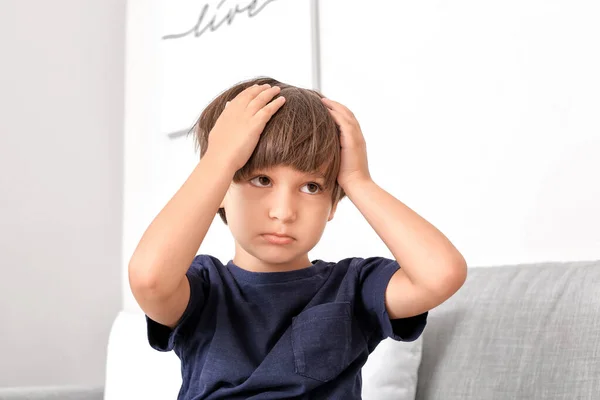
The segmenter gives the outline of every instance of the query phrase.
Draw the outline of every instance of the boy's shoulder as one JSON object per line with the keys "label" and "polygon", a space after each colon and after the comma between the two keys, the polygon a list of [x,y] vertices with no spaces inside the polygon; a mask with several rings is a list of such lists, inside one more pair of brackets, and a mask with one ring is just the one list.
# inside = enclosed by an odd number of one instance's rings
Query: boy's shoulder
{"label": "boy's shoulder", "polygon": [[380,256],[366,257],[349,257],[336,261],[330,261],[319,259],[312,260],[312,265],[302,270],[270,273],[259,273],[243,270],[230,260],[224,263],[218,258],[209,254],[197,254],[193,260],[188,272],[188,276],[195,276],[207,281],[215,279],[228,281],[235,276],[249,281],[263,284],[267,282],[272,283],[278,282],[282,279],[288,281],[319,275],[327,280],[332,279],[346,279],[351,278],[356,279],[361,283],[371,280],[380,280],[387,281],[400,267],[396,260]]}
{"label": "boy's shoulder", "polygon": [[209,254],[197,254],[194,258],[191,264],[190,268],[194,268],[198,269],[207,268],[222,267],[224,266],[220,259],[216,257]]}
{"label": "boy's shoulder", "polygon": [[[379,256],[372,256],[370,257],[349,257],[336,261],[332,261],[317,259],[311,261],[314,266],[318,266],[356,269],[360,270],[365,268],[369,269],[383,265],[390,265],[397,264],[396,260]],[[223,268],[232,263],[232,259],[225,263],[224,263],[218,258],[209,254],[204,253],[202,254],[197,254],[193,260],[190,268],[199,269]]]}

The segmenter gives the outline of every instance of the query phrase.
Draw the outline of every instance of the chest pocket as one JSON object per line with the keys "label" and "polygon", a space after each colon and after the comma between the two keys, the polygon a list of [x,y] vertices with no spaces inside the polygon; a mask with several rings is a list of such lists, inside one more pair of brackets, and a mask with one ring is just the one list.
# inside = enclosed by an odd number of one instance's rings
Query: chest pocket
{"label": "chest pocket", "polygon": [[318,305],[304,311],[294,318],[292,322],[292,343],[296,373],[300,375],[324,382],[329,381],[337,376],[347,367],[351,340],[351,325],[352,321],[351,304],[347,302],[339,302]]}

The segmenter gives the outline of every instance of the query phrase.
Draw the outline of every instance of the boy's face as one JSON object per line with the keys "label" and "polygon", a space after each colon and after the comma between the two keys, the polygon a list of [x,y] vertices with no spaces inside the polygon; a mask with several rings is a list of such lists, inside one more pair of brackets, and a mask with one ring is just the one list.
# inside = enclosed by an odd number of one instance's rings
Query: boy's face
{"label": "boy's face", "polygon": [[[270,169],[257,171],[247,180],[231,184],[221,206],[225,208],[228,224],[236,243],[236,250],[233,262],[237,265],[248,270],[260,272],[285,271],[303,268],[311,265],[307,254],[320,240],[327,222],[333,218],[337,204],[333,205],[331,189],[326,191],[322,189],[325,183],[324,178],[314,174],[301,172],[289,166],[277,166]],[[290,238],[279,239],[268,236],[273,233],[286,235]]]}

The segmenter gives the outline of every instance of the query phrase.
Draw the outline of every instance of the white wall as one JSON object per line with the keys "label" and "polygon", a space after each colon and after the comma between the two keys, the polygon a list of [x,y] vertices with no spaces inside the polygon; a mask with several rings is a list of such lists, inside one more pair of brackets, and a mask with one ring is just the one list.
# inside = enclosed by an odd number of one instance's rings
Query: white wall
{"label": "white wall", "polygon": [[104,383],[106,346],[111,325],[121,305],[121,265],[123,158],[123,119],[125,4],[119,0],[86,1],[74,0],[45,1],[1,0],[0,8],[0,253],[0,387],[58,385],[100,385]]}
{"label": "white wall", "polygon": [[[471,267],[543,261],[566,261],[600,259],[600,192],[599,185],[600,121],[597,116],[600,105],[600,45],[599,5],[592,1],[509,1],[498,3],[467,1],[443,2],[409,2],[341,0],[321,0],[320,8],[322,92],[348,105],[358,117],[367,140],[372,175],[378,183],[441,229],[460,249]],[[121,263],[124,309],[135,313],[123,312],[113,338],[107,389],[107,397],[138,393],[146,381],[168,380],[154,391],[155,398],[179,387],[178,360],[173,353],[152,352],[147,345],[143,317],[130,292],[126,266],[144,230],[187,177],[197,160],[191,140],[182,137],[171,140],[166,132],[185,128],[200,112],[206,100],[216,95],[216,82],[255,71],[257,60],[232,67],[231,55],[238,46],[254,46],[258,54],[272,49],[267,34],[263,41],[252,40],[258,24],[271,26],[274,34],[299,44],[307,33],[305,28],[285,29],[288,0],[279,0],[268,5],[270,11],[247,21],[242,17],[201,39],[183,38],[167,63],[160,39],[167,16],[161,7],[200,6],[205,2],[178,0],[129,0],[128,7],[123,251]],[[392,255],[349,201],[344,200],[311,257],[333,260],[349,256]],[[217,216],[200,250],[217,256],[226,261],[233,256],[233,240]],[[299,85],[314,81],[295,66],[273,77]],[[143,374],[127,374],[139,364],[147,367]],[[248,4],[250,0],[231,0],[223,4]],[[196,60],[201,53],[206,55],[206,68]],[[166,73],[181,63],[180,73]],[[264,74],[271,74],[270,65],[265,65]]]}
{"label": "white wall", "polygon": [[[463,254],[471,267],[525,262],[600,259],[600,191],[599,186],[600,120],[596,117],[600,106],[600,51],[599,5],[591,0],[572,2],[535,0],[494,3],[463,1],[449,3],[372,1],[326,0],[320,2],[322,89],[325,95],[348,105],[359,118],[367,141],[372,175],[378,183],[442,230]],[[169,140],[159,127],[171,124],[164,120],[164,81],[181,86],[193,79],[190,93],[207,89],[197,77],[206,72],[200,67],[187,74],[163,76],[160,46],[160,0],[149,3],[130,1],[128,54],[125,211],[123,270],[124,309],[139,309],[128,289],[126,265],[143,231],[187,177],[193,166],[193,142],[184,138]],[[333,260],[349,256],[392,255],[352,204],[345,199],[310,257]],[[233,244],[226,227],[217,218],[200,250],[227,260],[233,256]],[[203,51],[203,39],[189,39],[185,50],[192,54]],[[248,41],[240,30],[239,45],[269,46],[269,42]],[[220,63],[219,53],[208,53],[206,63]],[[273,32],[295,38],[294,33],[274,26]],[[275,21],[256,16],[251,23],[268,24]],[[210,35],[227,37],[227,25]],[[287,2],[280,0],[267,7],[284,8]],[[173,168],[174,163],[182,167],[182,158],[189,164],[187,170]],[[204,76],[206,82],[217,78],[212,74]],[[302,78],[289,83],[303,85]]]}
{"label": "white wall", "polygon": [[[368,8],[359,0],[327,0],[321,2],[322,88],[327,95],[347,103],[359,118],[370,150],[370,166],[377,181],[444,232],[463,254],[471,267],[525,262],[600,259],[600,121],[597,114],[600,109],[600,3],[592,0],[567,1],[515,0],[498,2],[462,1],[404,2],[370,1]],[[370,232],[346,237],[349,249],[376,238]],[[339,236],[358,214],[348,210],[349,222],[339,225]]]}

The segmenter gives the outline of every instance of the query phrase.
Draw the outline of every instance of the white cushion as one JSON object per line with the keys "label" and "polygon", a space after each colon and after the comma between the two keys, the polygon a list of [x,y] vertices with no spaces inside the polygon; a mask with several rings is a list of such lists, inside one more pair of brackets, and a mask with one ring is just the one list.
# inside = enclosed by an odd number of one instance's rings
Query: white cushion
{"label": "white cushion", "polygon": [[422,351],[422,335],[413,342],[399,342],[389,338],[382,341],[369,357],[362,370],[363,384],[362,392],[363,400],[414,400],[416,395],[417,380]]}
{"label": "white cushion", "polygon": [[153,400],[176,399],[182,382],[179,359],[174,352],[160,352],[151,348],[148,342],[146,323],[144,314],[140,312],[121,311],[113,324],[109,338],[106,371],[105,400],[121,400],[142,399]]}

